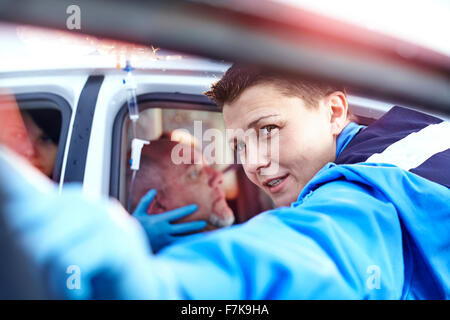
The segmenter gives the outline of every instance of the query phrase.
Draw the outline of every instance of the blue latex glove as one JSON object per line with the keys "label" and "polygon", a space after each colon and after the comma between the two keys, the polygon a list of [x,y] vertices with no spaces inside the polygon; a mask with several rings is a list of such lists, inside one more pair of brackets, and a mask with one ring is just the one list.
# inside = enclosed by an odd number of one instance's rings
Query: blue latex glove
{"label": "blue latex glove", "polygon": [[146,211],[156,195],[156,190],[152,189],[144,196],[142,198],[132,215],[139,221],[145,230],[150,242],[150,244],[154,252],[158,251],[171,243],[181,239],[183,234],[201,230],[205,228],[207,224],[205,220],[174,224],[170,223],[174,221],[191,214],[199,208],[194,204],[178,208],[161,214],[149,215]]}

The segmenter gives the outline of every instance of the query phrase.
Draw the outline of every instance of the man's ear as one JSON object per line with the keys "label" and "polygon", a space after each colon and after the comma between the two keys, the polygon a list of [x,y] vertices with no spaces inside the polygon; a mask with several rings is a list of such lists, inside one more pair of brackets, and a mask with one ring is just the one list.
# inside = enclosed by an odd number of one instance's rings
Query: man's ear
{"label": "man's ear", "polygon": [[155,214],[162,213],[167,211],[164,201],[164,196],[161,194],[164,193],[160,190],[157,190],[155,197],[152,202],[149,206],[147,212],[149,214]]}
{"label": "man's ear", "polygon": [[341,91],[334,91],[326,96],[325,102],[329,109],[330,115],[330,121],[332,134],[336,136],[339,135],[344,128],[350,121],[348,117],[348,105],[347,98],[345,93]]}

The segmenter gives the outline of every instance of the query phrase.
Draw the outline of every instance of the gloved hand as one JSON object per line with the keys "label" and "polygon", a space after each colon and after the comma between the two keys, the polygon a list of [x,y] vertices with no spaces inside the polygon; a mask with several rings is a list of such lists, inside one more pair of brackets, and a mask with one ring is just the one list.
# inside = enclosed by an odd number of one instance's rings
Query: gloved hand
{"label": "gloved hand", "polygon": [[154,252],[156,252],[173,242],[174,242],[184,237],[180,234],[188,233],[201,230],[205,228],[207,223],[203,220],[176,224],[169,223],[193,213],[199,208],[194,204],[178,208],[161,214],[149,215],[146,211],[156,195],[156,190],[152,189],[144,196],[142,198],[132,215],[134,217],[139,221],[145,230],[150,242],[151,247]]}

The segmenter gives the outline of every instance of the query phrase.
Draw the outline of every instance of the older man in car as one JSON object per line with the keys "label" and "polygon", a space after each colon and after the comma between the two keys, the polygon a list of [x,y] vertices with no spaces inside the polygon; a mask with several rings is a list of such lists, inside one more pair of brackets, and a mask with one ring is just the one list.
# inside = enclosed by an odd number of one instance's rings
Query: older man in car
{"label": "older man in car", "polygon": [[[131,209],[134,215],[147,214],[153,215],[152,231],[148,233],[153,250],[158,251],[168,244],[180,238],[179,234],[213,230],[219,228],[231,225],[234,221],[233,212],[228,205],[221,185],[223,181],[223,174],[210,166],[205,162],[200,151],[192,146],[166,139],[153,140],[150,145],[144,146],[141,153],[140,166],[132,186],[132,173],[128,171],[127,180],[128,190],[133,187],[131,198]],[[184,155],[176,153],[177,149],[181,153],[185,152],[193,159],[188,163],[175,164],[172,157]],[[156,197],[151,200],[145,196],[151,188],[156,191]],[[167,212],[190,204],[195,204],[190,211],[188,206],[184,210],[180,210],[167,214]],[[200,159],[198,164],[194,159]],[[174,221],[177,225],[169,224]]]}

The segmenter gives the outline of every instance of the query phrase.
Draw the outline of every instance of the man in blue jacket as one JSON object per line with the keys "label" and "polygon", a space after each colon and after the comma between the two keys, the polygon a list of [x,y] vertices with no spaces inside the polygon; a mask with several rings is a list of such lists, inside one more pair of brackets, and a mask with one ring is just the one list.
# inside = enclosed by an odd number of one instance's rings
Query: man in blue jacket
{"label": "man in blue jacket", "polygon": [[[81,199],[79,190],[68,190],[58,198],[51,191],[29,196],[23,184],[10,184],[2,211],[7,225],[14,227],[18,241],[34,262],[38,278],[46,275],[50,292],[54,297],[77,298],[154,298],[223,299],[442,299],[450,298],[450,223],[449,122],[397,106],[367,128],[349,121],[345,91],[326,85],[287,78],[262,70],[233,66],[210,94],[223,109],[227,128],[247,130],[253,128],[267,140],[278,138],[280,151],[278,155],[261,153],[257,146],[237,135],[232,138],[237,151],[243,159],[251,158],[257,161],[244,161],[244,168],[249,178],[271,196],[278,208],[260,214],[246,223],[203,235],[196,235],[164,249],[156,256],[151,256],[141,228],[110,204],[104,206]],[[75,264],[83,272],[80,288],[67,287],[67,267]],[[12,165],[3,156],[1,173],[2,179],[10,174]],[[146,229],[145,215],[134,214]],[[142,202],[149,203],[155,195],[151,192]],[[267,169],[272,167],[278,168],[277,174]]]}

